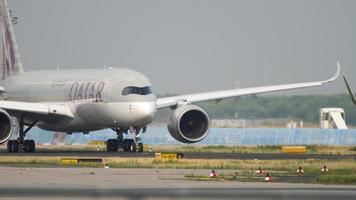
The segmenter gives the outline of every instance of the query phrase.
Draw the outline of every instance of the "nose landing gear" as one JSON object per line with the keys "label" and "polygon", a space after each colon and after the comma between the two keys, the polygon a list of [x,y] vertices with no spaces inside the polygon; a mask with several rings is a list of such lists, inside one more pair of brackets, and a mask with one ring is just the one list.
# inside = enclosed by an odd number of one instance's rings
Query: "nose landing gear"
{"label": "nose landing gear", "polygon": [[[117,150],[121,147],[125,152],[143,152],[144,148],[144,146],[142,142],[139,142],[141,139],[139,135],[141,129],[140,127],[136,127],[134,128],[130,128],[130,132],[134,133],[135,134],[135,138],[133,139],[123,139],[123,135],[124,133],[127,134],[128,132],[128,130],[117,129],[113,129],[117,134],[117,139],[111,139],[107,140],[107,150],[108,152],[112,152],[119,151]],[[145,132],[146,128],[143,128],[144,132]]]}

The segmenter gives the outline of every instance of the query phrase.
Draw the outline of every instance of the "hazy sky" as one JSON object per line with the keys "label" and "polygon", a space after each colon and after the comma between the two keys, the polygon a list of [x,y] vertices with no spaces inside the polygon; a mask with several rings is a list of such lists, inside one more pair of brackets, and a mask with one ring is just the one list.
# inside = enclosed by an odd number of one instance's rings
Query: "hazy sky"
{"label": "hazy sky", "polygon": [[[132,68],[142,72],[152,81],[158,93],[175,92],[184,93],[233,88],[236,80],[240,80],[240,87],[258,86],[274,84],[321,80],[328,78],[334,73],[337,59],[342,63],[342,74],[346,74],[352,84],[356,89],[356,1],[348,1],[336,0],[332,1],[308,0],[302,1],[274,0],[262,1],[248,0],[244,1],[232,0],[179,0],[175,1],[167,0],[41,0],[9,0],[9,6],[20,19],[15,28],[17,40],[26,70],[53,68],[57,66],[61,68],[101,68],[105,66],[112,66]],[[335,82],[319,88],[298,90],[297,94],[325,93],[347,93],[341,77]],[[294,94],[282,92],[277,94]]]}

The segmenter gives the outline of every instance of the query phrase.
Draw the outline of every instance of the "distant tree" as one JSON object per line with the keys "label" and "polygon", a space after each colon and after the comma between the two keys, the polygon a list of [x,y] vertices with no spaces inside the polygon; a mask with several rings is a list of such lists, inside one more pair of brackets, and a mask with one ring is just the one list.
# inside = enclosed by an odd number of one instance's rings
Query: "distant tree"
{"label": "distant tree", "polygon": [[[238,113],[239,118],[253,119],[276,118],[291,118],[300,119],[304,121],[318,123],[319,117],[319,109],[323,107],[342,107],[345,111],[347,124],[356,125],[356,108],[352,103],[348,95],[346,94],[337,94],[335,95],[309,95],[287,96],[251,95],[227,99],[217,103],[214,101],[198,103],[198,105],[205,109],[211,118],[215,118],[219,119],[226,118],[235,118],[235,113]],[[160,119],[167,119],[167,115],[172,111],[170,109],[166,109],[158,115]]]}

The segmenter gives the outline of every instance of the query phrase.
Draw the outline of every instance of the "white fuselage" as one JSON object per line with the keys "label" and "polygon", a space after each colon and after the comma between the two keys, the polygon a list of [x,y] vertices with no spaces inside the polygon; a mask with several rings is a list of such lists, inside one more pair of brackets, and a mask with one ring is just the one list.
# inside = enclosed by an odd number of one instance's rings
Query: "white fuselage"
{"label": "white fuselage", "polygon": [[[70,109],[74,116],[74,118],[47,119],[42,116],[38,116],[38,122],[37,126],[43,129],[54,131],[73,132],[79,132],[95,130],[106,128],[118,128],[143,127],[152,122],[156,111],[156,97],[151,91],[151,82],[142,74],[133,70],[123,69],[106,69],[98,70],[94,69],[82,70],[48,70],[28,72],[18,75],[12,76],[3,81],[2,85],[7,89],[3,96],[5,100],[29,102],[38,102],[52,104],[66,104]],[[133,93],[123,94],[123,90],[128,87],[134,87],[139,92]],[[142,89],[146,89],[146,93],[140,93]]]}

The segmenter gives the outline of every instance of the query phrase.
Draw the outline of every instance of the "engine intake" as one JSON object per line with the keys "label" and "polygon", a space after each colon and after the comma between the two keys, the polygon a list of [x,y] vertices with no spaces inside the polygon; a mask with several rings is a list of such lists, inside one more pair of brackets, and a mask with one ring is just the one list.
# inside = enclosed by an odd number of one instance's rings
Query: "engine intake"
{"label": "engine intake", "polygon": [[197,106],[191,105],[185,105],[179,107],[173,111],[168,120],[168,129],[173,138],[183,143],[195,143],[200,141],[206,137],[208,133],[209,129],[210,121],[209,117],[205,111],[201,108]]}
{"label": "engine intake", "polygon": [[1,109],[0,109],[0,144],[1,144],[7,141],[11,136],[13,126],[13,122],[11,117],[5,110]]}

